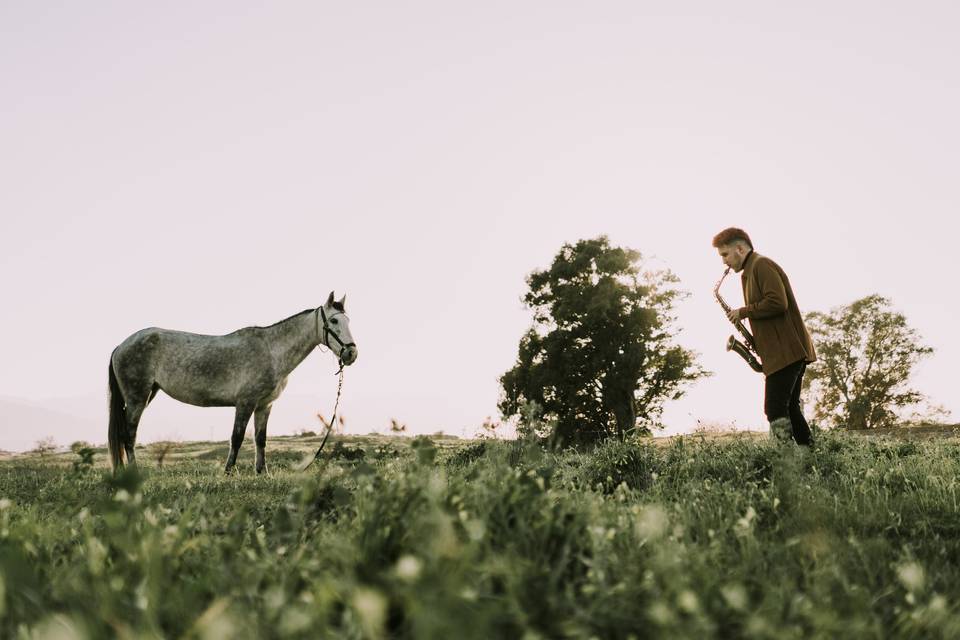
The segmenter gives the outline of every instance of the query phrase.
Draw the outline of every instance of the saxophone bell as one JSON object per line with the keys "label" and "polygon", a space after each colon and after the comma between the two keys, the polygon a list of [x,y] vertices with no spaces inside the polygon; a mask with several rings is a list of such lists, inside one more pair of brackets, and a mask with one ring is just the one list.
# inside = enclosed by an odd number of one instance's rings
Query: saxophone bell
{"label": "saxophone bell", "polygon": [[746,362],[754,371],[762,373],[762,365],[744,343],[736,339],[732,334],[728,339],[726,346],[726,351],[733,351],[742,357]]}

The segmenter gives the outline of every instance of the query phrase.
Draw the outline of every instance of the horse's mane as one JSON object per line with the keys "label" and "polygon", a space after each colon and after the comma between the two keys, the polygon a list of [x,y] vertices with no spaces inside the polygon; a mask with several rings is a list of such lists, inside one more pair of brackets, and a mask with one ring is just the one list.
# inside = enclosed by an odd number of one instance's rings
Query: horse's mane
{"label": "horse's mane", "polygon": [[[261,329],[274,327],[296,317],[315,312],[317,308],[313,308],[309,309],[306,309],[266,327],[261,327],[257,326],[251,328],[259,328]],[[339,301],[333,301],[332,307],[339,312],[346,312],[344,307]]]}
{"label": "horse's mane", "polygon": [[273,327],[288,321],[292,319],[309,313],[312,313],[317,310],[315,308],[311,309],[306,309],[274,323],[265,327],[256,326],[251,328],[260,328],[260,329]]}

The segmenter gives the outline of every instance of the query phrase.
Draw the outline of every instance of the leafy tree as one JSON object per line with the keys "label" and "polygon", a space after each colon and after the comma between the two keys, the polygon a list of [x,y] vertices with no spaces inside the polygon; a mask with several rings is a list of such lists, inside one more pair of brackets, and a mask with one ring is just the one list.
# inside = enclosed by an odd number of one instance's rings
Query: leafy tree
{"label": "leafy tree", "polygon": [[903,409],[921,402],[925,396],[907,386],[912,370],[921,359],[932,354],[933,349],[922,344],[916,331],[908,326],[904,315],[891,310],[891,300],[875,294],[834,309],[828,313],[812,312],[806,315],[806,324],[816,345],[818,361],[809,365],[804,380],[804,388],[809,390],[814,400],[814,416],[816,420],[850,429],[869,429],[896,425]]}
{"label": "leafy tree", "polygon": [[593,441],[616,434],[622,439],[628,433],[649,433],[650,428],[658,427],[665,400],[680,398],[683,384],[708,374],[694,362],[694,354],[675,344],[673,305],[683,293],[674,287],[678,280],[670,271],[640,271],[642,256],[634,250],[610,246],[607,236],[563,245],[549,269],[534,272],[527,277],[529,289],[522,301],[534,312],[533,325],[520,340],[517,364],[500,378],[502,392],[499,407],[505,418],[520,417],[521,427],[531,420],[530,407],[537,406],[536,426],[546,425],[562,441]]}

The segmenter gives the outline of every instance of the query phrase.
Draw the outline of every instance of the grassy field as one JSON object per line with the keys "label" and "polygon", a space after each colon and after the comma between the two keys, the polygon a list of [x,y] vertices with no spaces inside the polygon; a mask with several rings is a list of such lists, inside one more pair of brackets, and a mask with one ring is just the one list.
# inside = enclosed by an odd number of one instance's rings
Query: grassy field
{"label": "grassy field", "polygon": [[550,453],[531,443],[356,437],[327,444],[331,458],[301,474],[290,468],[316,447],[320,438],[272,438],[268,443],[268,475],[253,475],[253,446],[245,447],[238,475],[224,476],[225,442],[146,446],[138,455],[143,473],[109,476],[103,451],[16,457],[0,462],[0,638],[875,638],[960,638],[960,514],[958,510],[960,441],[946,433],[909,439],[824,433],[813,451],[777,448],[756,436],[702,437],[606,444],[590,452]]}

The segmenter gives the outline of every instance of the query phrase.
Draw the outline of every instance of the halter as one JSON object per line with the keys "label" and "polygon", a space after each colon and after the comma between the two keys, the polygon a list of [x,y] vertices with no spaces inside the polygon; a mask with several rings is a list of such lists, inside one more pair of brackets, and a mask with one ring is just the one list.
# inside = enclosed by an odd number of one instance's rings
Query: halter
{"label": "halter", "polygon": [[[356,347],[355,342],[344,343],[336,332],[330,328],[329,322],[322,306],[318,308],[317,321],[317,334],[320,339],[320,320],[322,317],[323,325],[323,334],[321,342],[323,344],[332,350],[332,347],[329,342],[329,336],[332,336],[340,346],[340,351],[338,358],[341,373],[345,365],[343,362],[342,355],[345,349],[351,347]],[[338,315],[346,315],[341,312],[331,316],[330,319],[332,319]]]}

